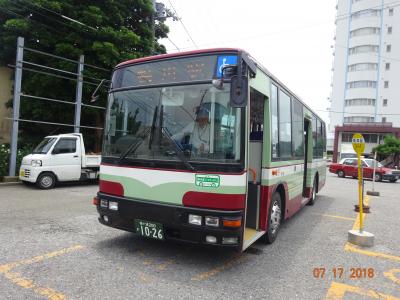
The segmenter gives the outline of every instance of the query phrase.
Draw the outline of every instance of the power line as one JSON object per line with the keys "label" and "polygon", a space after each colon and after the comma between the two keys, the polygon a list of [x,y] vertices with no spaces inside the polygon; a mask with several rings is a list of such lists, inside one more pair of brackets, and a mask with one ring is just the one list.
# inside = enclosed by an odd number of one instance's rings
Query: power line
{"label": "power line", "polygon": [[[387,56],[380,55],[380,53],[376,53],[376,54],[370,52],[366,52],[364,53],[358,53],[361,54],[365,54],[376,57],[385,59],[386,60],[396,61],[400,61],[400,58],[387,57]],[[342,45],[338,44],[336,44],[334,45],[340,48],[343,48],[347,50],[348,50],[347,46]],[[355,47],[357,47],[356,45]]]}
{"label": "power line", "polygon": [[[65,19],[71,22],[76,23],[80,25],[91,29],[92,30],[97,31],[97,29],[88,25],[83,23],[83,22],[73,19],[60,13],[42,6],[36,3],[32,3],[31,1],[23,0],[22,1],[26,3],[27,3],[47,11],[57,15],[64,19]],[[68,26],[70,26],[65,23],[63,23],[64,25]]]}
{"label": "power line", "polygon": [[378,114],[372,113],[361,113],[345,111],[339,111],[325,110],[321,110],[315,109],[315,111],[325,112],[332,113],[344,114],[355,115],[373,115],[371,116],[380,115],[400,115],[400,113],[376,113]]}
{"label": "power line", "polygon": [[176,49],[177,50],[180,52],[181,52],[181,49],[169,38],[171,37],[167,37],[169,41]]}
{"label": "power line", "polygon": [[191,35],[183,22],[181,16],[180,18],[171,0],[168,0],[169,3],[171,7],[175,13],[178,17],[178,19],[180,22],[183,28],[190,39],[195,47],[198,49],[199,48],[195,41],[193,39]]}
{"label": "power line", "polygon": [[63,35],[66,34],[62,32],[57,30],[52,27],[38,21],[32,19],[27,16],[22,15],[11,10],[6,8],[0,7],[0,10],[8,14],[15,16],[17,16],[24,19],[30,21],[28,22],[36,23],[47,28],[52,31],[59,34]]}
{"label": "power line", "polygon": [[[387,3],[383,5],[378,5],[369,7],[365,9],[359,11],[361,11],[371,9],[381,8],[382,6],[382,10],[385,9],[396,7],[400,5],[400,1],[392,1],[394,2]],[[337,15],[335,19],[338,20],[343,20],[351,17],[355,12],[351,13],[346,13],[339,15]]]}

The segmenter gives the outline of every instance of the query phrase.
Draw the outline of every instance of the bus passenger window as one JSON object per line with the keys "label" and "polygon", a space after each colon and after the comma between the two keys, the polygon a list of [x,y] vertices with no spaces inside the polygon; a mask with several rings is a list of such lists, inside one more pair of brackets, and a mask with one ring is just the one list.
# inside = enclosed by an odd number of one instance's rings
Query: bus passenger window
{"label": "bus passenger window", "polygon": [[278,90],[276,85],[272,84],[271,83],[271,136],[272,158],[278,158],[279,156],[279,148],[278,121]]}
{"label": "bus passenger window", "polygon": [[264,113],[264,102],[265,100],[264,95],[253,89],[251,89],[250,96],[250,140],[262,141],[263,139]]}

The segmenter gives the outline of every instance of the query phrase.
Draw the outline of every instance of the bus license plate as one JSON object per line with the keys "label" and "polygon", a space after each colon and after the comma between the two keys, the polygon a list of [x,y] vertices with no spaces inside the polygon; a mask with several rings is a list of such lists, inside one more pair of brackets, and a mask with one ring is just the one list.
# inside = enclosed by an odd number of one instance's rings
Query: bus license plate
{"label": "bus license plate", "polygon": [[159,223],[146,221],[144,220],[136,219],[134,220],[135,224],[136,232],[142,236],[159,240],[164,240],[164,236],[163,225]]}

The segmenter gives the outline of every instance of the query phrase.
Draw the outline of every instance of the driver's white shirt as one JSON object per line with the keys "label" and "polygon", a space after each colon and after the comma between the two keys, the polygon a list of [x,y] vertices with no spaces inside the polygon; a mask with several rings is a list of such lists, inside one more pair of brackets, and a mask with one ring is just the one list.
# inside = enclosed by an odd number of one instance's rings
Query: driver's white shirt
{"label": "driver's white shirt", "polygon": [[189,144],[193,144],[191,145],[197,150],[199,150],[202,143],[204,146],[204,152],[209,152],[210,136],[210,127],[208,123],[207,123],[201,128],[198,124],[197,122],[194,122],[190,123],[186,126],[178,133],[171,137],[175,140],[179,142],[183,139],[184,136],[189,135],[190,137]]}

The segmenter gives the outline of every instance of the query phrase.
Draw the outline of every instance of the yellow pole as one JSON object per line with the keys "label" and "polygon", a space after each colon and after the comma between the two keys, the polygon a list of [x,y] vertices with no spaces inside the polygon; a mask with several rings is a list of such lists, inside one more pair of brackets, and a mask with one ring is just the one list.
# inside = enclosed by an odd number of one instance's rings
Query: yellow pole
{"label": "yellow pole", "polygon": [[359,212],[360,227],[359,229],[361,233],[363,230],[363,206],[362,183],[362,173],[361,160],[361,156],[358,152],[357,154],[358,162],[358,183],[359,201]]}

